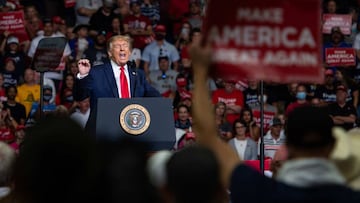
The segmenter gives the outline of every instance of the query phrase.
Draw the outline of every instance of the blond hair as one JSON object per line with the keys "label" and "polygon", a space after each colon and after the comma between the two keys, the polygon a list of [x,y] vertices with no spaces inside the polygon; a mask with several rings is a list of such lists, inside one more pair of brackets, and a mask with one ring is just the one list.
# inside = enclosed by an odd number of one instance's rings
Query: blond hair
{"label": "blond hair", "polygon": [[128,35],[115,35],[113,36],[109,39],[107,43],[108,50],[109,52],[112,48],[114,42],[117,41],[121,40],[122,41],[126,41],[128,44],[130,50],[132,50],[132,40],[133,42],[132,38]]}

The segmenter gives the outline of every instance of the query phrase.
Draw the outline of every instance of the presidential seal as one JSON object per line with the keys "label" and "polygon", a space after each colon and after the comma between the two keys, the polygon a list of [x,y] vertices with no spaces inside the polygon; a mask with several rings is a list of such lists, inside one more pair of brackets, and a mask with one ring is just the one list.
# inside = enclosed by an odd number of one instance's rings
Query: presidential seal
{"label": "presidential seal", "polygon": [[130,104],[123,109],[120,114],[120,125],[124,131],[132,135],[137,135],[141,134],[147,130],[150,125],[150,121],[151,121],[150,115],[146,108],[138,104]]}

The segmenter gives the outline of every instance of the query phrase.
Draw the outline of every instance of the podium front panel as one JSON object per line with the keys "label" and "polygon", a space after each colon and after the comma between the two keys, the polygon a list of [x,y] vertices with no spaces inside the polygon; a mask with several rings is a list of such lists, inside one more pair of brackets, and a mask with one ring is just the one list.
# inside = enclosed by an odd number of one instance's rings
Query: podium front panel
{"label": "podium front panel", "polygon": [[174,120],[171,99],[161,98],[134,98],[128,99],[106,98],[99,98],[98,101],[96,117],[96,136],[97,140],[116,140],[120,138],[125,138],[125,137],[134,139],[140,142],[145,142],[151,151],[156,151],[166,149],[172,149],[176,140],[175,133]]}

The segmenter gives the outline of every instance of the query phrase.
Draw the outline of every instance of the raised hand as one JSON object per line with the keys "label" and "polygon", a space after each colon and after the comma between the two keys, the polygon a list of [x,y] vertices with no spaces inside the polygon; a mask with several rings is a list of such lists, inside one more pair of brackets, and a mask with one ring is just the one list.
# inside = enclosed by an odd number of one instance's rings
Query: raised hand
{"label": "raised hand", "polygon": [[90,61],[87,59],[80,59],[78,62],[78,67],[80,75],[81,76],[87,75],[90,71],[91,67]]}
{"label": "raised hand", "polygon": [[190,48],[190,53],[192,60],[192,64],[195,66],[200,66],[206,68],[204,69],[208,69],[212,61],[212,52],[211,47],[208,43],[204,46],[203,46],[199,44],[193,43]]}
{"label": "raised hand", "polygon": [[194,122],[194,128],[197,142],[212,149],[216,155],[220,164],[222,181],[225,187],[229,187],[230,182],[229,182],[232,172],[237,165],[241,162],[238,156],[232,148],[226,143],[219,139],[217,126],[212,104],[208,94],[209,90],[207,81],[208,79],[208,70],[210,67],[212,59],[211,53],[212,53],[210,45],[202,46],[199,44],[193,44],[190,50],[193,65],[194,77],[194,84],[193,99],[192,110]]}

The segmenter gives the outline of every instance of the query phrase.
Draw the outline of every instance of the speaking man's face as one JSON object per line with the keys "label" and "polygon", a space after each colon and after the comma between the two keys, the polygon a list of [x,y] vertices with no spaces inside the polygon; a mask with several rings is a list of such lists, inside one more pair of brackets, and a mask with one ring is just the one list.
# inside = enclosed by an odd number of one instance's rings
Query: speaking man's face
{"label": "speaking man's face", "polygon": [[113,42],[111,47],[110,48],[109,55],[112,60],[120,66],[121,66],[125,65],[128,61],[130,57],[131,54],[130,45],[127,41],[120,39],[118,39]]}

